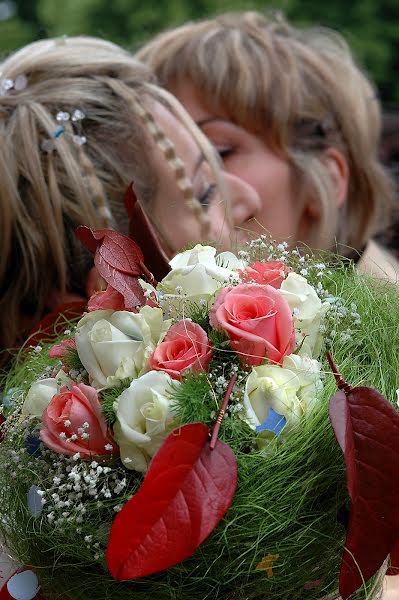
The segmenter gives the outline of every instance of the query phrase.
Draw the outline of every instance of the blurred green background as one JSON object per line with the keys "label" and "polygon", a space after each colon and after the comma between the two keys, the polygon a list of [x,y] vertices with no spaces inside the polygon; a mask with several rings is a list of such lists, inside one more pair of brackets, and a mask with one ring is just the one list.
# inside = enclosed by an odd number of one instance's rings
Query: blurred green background
{"label": "blurred green background", "polygon": [[271,9],[281,9],[295,24],[317,24],[334,28],[342,33],[352,48],[358,61],[378,86],[381,99],[387,109],[399,104],[399,0],[288,0],[282,0],[273,2],[250,0],[35,0],[0,0],[0,52],[3,56],[10,51],[36,39],[64,35],[89,34],[106,38],[133,49],[160,30],[194,19],[228,10],[256,8],[260,10]]}

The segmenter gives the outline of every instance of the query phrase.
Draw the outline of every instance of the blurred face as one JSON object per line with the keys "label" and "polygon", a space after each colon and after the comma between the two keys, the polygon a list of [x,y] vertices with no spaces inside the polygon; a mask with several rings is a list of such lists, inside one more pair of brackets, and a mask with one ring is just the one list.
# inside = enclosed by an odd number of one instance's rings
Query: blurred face
{"label": "blurred face", "polygon": [[[290,244],[300,240],[307,241],[308,220],[303,204],[293,191],[293,179],[288,162],[272,152],[260,138],[231,121],[223,111],[213,113],[208,110],[191,84],[183,82],[172,90],[217,150],[223,162],[225,171],[230,177],[237,178],[248,188],[246,194],[232,200],[232,217],[235,227],[239,228],[247,239],[252,239],[262,233],[268,232],[279,241],[287,240]],[[245,203],[250,200],[251,204],[250,209]],[[243,219],[243,213],[249,218]]]}
{"label": "blurred face", "polygon": [[194,195],[198,202],[197,209],[193,208],[192,203],[184,198],[183,192],[178,188],[174,170],[158,146],[154,148],[154,164],[157,168],[159,182],[157,193],[150,207],[150,217],[160,234],[166,253],[171,256],[188,244],[197,241],[215,242],[222,250],[244,242],[243,230],[247,222],[251,220],[257,208],[257,197],[253,190],[240,178],[228,173],[221,173],[229,200],[230,209],[234,214],[234,227],[229,223],[227,207],[222,197],[213,171],[192,135],[186,128],[169,110],[159,103],[155,103],[151,108],[153,116],[175,148],[176,154],[183,164],[187,176],[191,181]]}

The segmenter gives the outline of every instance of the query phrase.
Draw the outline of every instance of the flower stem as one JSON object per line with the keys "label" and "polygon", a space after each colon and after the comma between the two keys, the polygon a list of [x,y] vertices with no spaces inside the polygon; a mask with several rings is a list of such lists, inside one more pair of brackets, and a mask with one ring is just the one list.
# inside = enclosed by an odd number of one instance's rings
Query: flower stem
{"label": "flower stem", "polygon": [[237,379],[237,375],[234,373],[231,377],[222,402],[217,419],[213,427],[211,435],[210,445],[210,449],[213,450],[216,444],[220,427],[228,405],[232,391]]}
{"label": "flower stem", "polygon": [[332,353],[328,352],[327,351],[326,356],[336,381],[337,386],[339,390],[343,390],[345,393],[349,393],[352,389],[352,387],[344,380],[342,376],[339,372],[335,364],[331,354]]}

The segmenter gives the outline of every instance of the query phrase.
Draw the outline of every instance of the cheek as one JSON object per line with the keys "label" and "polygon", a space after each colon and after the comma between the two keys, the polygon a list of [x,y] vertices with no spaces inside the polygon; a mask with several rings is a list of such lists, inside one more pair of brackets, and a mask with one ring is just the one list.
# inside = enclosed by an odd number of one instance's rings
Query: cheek
{"label": "cheek", "polygon": [[174,205],[168,211],[164,211],[162,218],[158,220],[157,224],[163,238],[166,242],[169,248],[169,252],[173,255],[182,250],[187,244],[204,241],[209,238],[208,232],[209,228],[208,224],[193,209],[188,206],[184,205],[184,200],[180,206]]}
{"label": "cheek", "polygon": [[301,202],[295,194],[290,168],[286,162],[276,158],[263,160],[259,157],[251,162],[243,163],[240,167],[236,167],[236,174],[253,187],[256,191],[261,201],[259,211],[255,218],[257,222],[251,229],[268,230],[271,235],[279,240],[297,240],[301,218]]}

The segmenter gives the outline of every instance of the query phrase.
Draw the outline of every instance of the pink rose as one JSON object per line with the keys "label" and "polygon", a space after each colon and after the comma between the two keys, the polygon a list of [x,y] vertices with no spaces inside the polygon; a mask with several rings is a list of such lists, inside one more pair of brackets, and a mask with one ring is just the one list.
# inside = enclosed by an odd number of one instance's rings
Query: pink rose
{"label": "pink rose", "polygon": [[282,282],[287,276],[291,269],[285,265],[282,261],[278,261],[260,262],[258,261],[250,265],[244,270],[240,270],[239,273],[242,278],[244,277],[246,282],[252,282],[264,285],[270,285],[277,289],[281,287]]}
{"label": "pink rose", "polygon": [[63,341],[56,345],[52,346],[48,352],[49,358],[57,358],[62,360],[71,350],[76,350],[76,344],[75,337],[72,337]]}
{"label": "pink rose", "polygon": [[97,310],[104,310],[109,309],[117,311],[129,310],[125,308],[125,300],[123,295],[112,287],[113,286],[108,285],[106,291],[100,291],[96,292],[90,297],[87,308],[89,312]]}
{"label": "pink rose", "polygon": [[105,419],[102,413],[97,391],[89,385],[81,384],[72,384],[69,391],[65,386],[53,397],[42,415],[42,427],[40,433],[40,437],[43,443],[55,452],[67,455],[72,455],[79,452],[82,458],[90,458],[97,455],[108,455],[115,452],[119,449],[110,437]]}
{"label": "pink rose", "polygon": [[223,288],[217,297],[210,311],[210,324],[215,328],[224,330],[228,335],[231,341],[231,347],[238,353],[242,355],[241,359],[244,364],[257,365],[261,364],[265,356],[270,362],[279,364],[285,355],[291,354],[295,345],[295,336],[293,320],[290,308],[287,302],[280,292],[270,285],[260,285],[242,284],[232,288]]}
{"label": "pink rose", "polygon": [[197,324],[189,320],[181,320],[170,328],[163,342],[160,343],[150,358],[148,365],[150,370],[161,370],[167,372],[173,379],[180,379],[183,373],[189,370],[192,372],[199,372],[207,367],[212,357],[212,346],[205,331]]}

